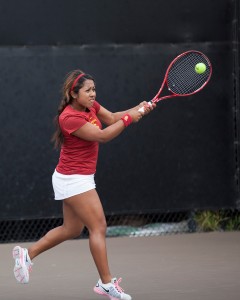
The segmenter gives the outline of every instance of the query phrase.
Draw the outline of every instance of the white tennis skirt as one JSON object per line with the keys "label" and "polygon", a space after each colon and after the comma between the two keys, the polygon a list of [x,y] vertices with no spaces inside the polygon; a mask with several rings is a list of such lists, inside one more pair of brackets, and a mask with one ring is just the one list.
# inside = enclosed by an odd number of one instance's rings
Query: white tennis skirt
{"label": "white tennis skirt", "polygon": [[80,175],[76,174],[72,175],[67,175],[61,174],[59,173],[55,170],[52,176],[52,180],[53,188],[55,196],[55,200],[63,200],[72,196],[83,193],[96,188],[96,185],[94,179],[94,174],[90,175]]}

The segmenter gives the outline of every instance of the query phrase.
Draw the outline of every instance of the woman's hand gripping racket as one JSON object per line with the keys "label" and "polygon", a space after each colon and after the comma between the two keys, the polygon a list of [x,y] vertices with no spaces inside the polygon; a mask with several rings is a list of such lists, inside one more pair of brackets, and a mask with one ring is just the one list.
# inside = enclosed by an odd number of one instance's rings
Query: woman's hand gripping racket
{"label": "woman's hand gripping racket", "polygon": [[[212,71],[212,67],[210,62],[208,58],[202,53],[198,51],[192,50],[183,53],[179,55],[172,61],[167,70],[161,87],[156,95],[152,100],[148,102],[148,105],[152,105],[152,103],[156,103],[162,100],[174,97],[181,96],[189,96],[194,94],[198,92],[204,88],[209,81],[211,77]],[[166,86],[168,90],[168,94],[164,96],[160,97],[160,93],[161,94],[165,86]],[[140,112],[144,112],[144,106],[139,109]]]}

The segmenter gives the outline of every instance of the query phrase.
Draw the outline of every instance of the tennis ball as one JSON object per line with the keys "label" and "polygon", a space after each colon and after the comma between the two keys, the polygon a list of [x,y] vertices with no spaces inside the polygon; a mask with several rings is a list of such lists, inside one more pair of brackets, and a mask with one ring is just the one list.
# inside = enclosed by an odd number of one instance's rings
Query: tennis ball
{"label": "tennis ball", "polygon": [[206,65],[203,63],[197,63],[195,67],[195,69],[196,73],[201,74],[205,72],[206,70]]}

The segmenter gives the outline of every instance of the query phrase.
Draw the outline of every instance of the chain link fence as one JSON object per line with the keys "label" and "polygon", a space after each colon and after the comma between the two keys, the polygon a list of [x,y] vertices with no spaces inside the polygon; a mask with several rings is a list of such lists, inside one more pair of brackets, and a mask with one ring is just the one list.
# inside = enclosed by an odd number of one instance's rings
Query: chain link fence
{"label": "chain link fence", "polygon": [[[240,230],[240,211],[235,209],[233,210],[223,210],[211,211],[212,210],[168,213],[131,214],[119,215],[114,214],[106,215],[107,223],[107,237],[112,237],[127,236],[131,237],[150,236],[157,236],[170,234],[187,233],[210,231],[233,231]],[[50,218],[46,219],[34,219],[12,220],[0,220],[0,243],[27,242],[31,242],[39,239],[51,229],[61,225],[64,220],[61,218]],[[89,234],[87,229],[85,228],[79,238],[88,238]]]}

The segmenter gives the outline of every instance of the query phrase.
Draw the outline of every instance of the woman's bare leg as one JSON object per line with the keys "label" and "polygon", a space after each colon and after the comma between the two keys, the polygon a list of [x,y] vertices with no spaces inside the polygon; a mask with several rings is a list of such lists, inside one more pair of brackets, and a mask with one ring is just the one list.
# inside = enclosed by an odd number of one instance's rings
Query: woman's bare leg
{"label": "woman's bare leg", "polygon": [[72,197],[65,200],[65,205],[71,208],[76,214],[82,222],[88,229],[89,233],[89,242],[90,250],[99,273],[101,279],[103,283],[107,283],[111,281],[111,276],[108,264],[106,244],[106,238],[105,240],[106,230],[106,221],[101,202],[97,193],[96,190],[91,190],[87,192],[79,195],[77,195]]}
{"label": "woman's bare leg", "polygon": [[51,230],[44,236],[30,247],[29,246],[28,252],[30,259],[32,259],[41,253],[67,240],[78,237],[81,233],[84,227],[83,223],[81,221],[78,216],[70,206],[65,204],[64,200],[63,203],[63,225],[62,225]]}
{"label": "woman's bare leg", "polygon": [[101,279],[103,283],[107,283],[111,281],[111,276],[108,264],[105,234],[106,236],[106,220],[100,200],[96,190],[90,190],[90,191],[68,198],[63,201],[63,215],[64,221],[63,225],[50,230],[45,236],[28,248],[30,259],[32,259],[41,253],[69,239],[79,236],[85,225],[89,231],[89,241],[90,249]]}

